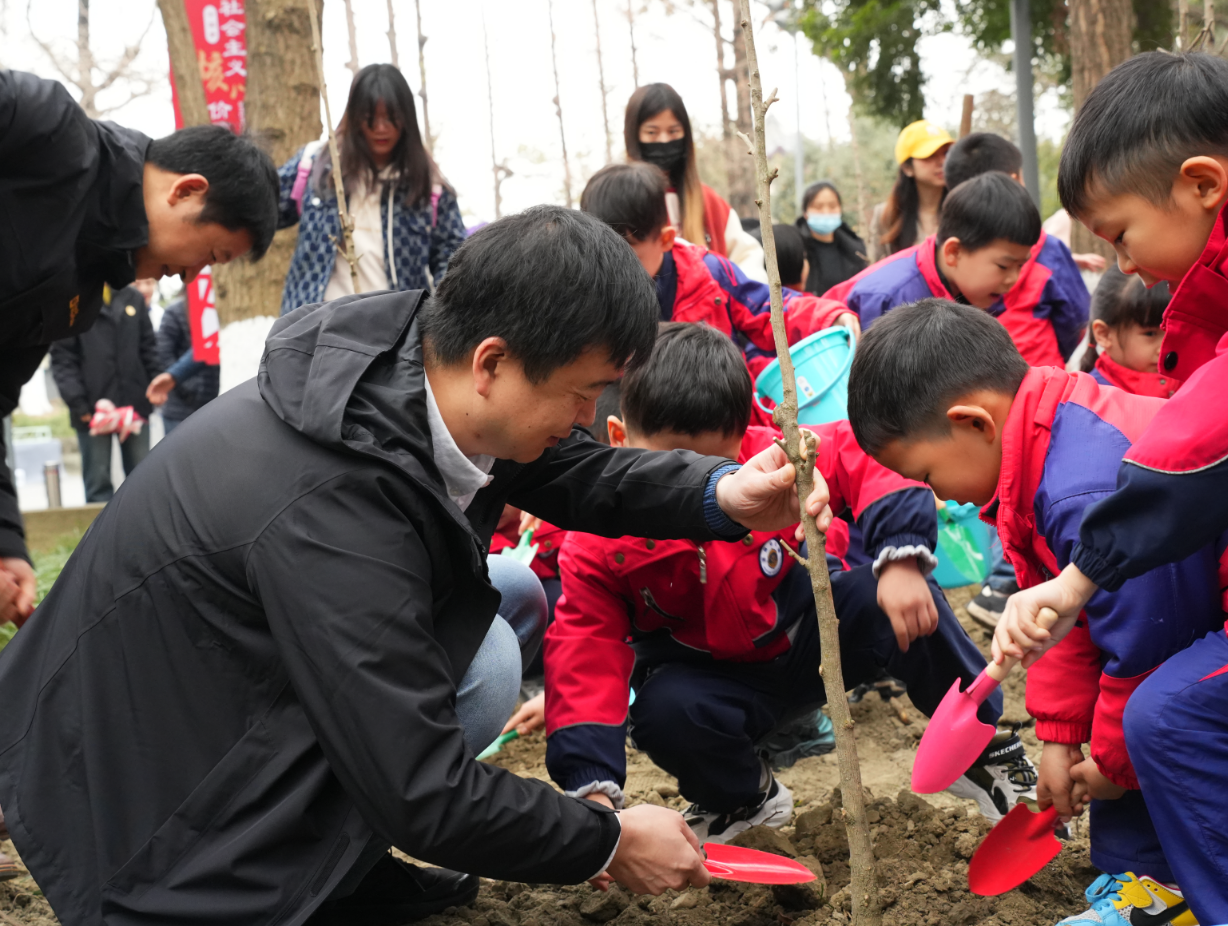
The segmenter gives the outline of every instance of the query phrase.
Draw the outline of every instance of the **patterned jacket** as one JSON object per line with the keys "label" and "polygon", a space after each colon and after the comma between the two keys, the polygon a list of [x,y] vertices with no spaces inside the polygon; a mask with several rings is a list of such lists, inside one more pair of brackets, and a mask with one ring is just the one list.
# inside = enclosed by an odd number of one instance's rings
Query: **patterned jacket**
{"label": "patterned jacket", "polygon": [[[383,195],[381,202],[381,228],[385,229],[384,242],[384,266],[388,268],[389,288],[396,291],[427,289],[442,278],[452,254],[465,239],[465,231],[455,193],[445,186],[435,204],[429,202],[416,208],[407,208],[403,197],[390,190]],[[301,210],[293,194],[300,163],[307,149],[306,145],[279,169],[280,188],[279,229],[299,224],[298,242],[287,273],[281,308],[283,315],[303,305],[321,302],[338,256],[337,243],[342,238],[335,194],[323,196],[309,185],[302,195]]]}

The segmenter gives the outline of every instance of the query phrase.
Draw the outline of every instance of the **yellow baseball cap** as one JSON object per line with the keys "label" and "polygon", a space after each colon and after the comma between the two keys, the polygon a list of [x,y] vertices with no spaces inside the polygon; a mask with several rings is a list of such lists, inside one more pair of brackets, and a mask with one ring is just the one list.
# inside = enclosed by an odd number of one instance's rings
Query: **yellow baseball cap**
{"label": "yellow baseball cap", "polygon": [[946,130],[926,120],[919,120],[904,128],[899,135],[895,148],[895,158],[900,165],[911,158],[925,159],[931,156],[945,145],[951,144],[955,141]]}

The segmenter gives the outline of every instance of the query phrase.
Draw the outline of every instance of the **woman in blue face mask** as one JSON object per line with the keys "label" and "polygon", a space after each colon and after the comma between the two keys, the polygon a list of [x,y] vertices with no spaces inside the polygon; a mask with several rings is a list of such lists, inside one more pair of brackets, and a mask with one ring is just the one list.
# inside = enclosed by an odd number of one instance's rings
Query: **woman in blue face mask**
{"label": "woman in blue face mask", "polygon": [[803,213],[796,223],[804,245],[809,271],[804,287],[807,292],[822,295],[833,286],[850,278],[868,265],[865,244],[843,220],[841,195],[831,182],[821,181],[806,188],[803,198]]}

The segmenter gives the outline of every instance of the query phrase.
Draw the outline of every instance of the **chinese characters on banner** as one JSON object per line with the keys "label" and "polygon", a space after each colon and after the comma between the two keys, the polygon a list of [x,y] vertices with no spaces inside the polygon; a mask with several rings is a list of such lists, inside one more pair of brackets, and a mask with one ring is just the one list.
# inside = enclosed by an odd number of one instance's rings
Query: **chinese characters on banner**
{"label": "chinese characters on banner", "polygon": [[[214,124],[227,123],[236,132],[243,131],[247,59],[244,0],[182,0],[192,29],[200,75],[210,118]],[[214,301],[211,268],[207,269],[187,287],[188,313],[192,335],[194,358],[215,365],[219,363],[218,335],[219,323]],[[177,128],[182,127],[183,122],[172,72],[171,81]]]}

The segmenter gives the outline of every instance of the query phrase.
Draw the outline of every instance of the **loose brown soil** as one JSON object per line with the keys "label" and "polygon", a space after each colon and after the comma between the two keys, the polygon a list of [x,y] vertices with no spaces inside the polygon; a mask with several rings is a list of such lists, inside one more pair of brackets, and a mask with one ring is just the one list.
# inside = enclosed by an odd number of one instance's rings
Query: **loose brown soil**
{"label": "loose brown soil", "polygon": [[[1097,875],[1089,861],[1085,827],[1079,827],[1056,861],[1019,888],[997,898],[976,897],[967,890],[968,860],[989,827],[972,803],[941,794],[920,798],[907,791],[912,759],[926,720],[905,698],[886,704],[875,695],[853,707],[887,926],[1044,926],[1085,908],[1081,890]],[[616,888],[604,895],[585,885],[564,887],[485,882],[475,905],[427,919],[423,926],[636,926],[661,917],[680,926],[823,926],[850,923],[848,847],[840,816],[838,771],[832,756],[804,759],[779,775],[794,795],[797,812],[791,825],[779,831],[756,828],[734,841],[799,859],[821,877],[810,885],[771,888],[714,881],[710,888],[638,898]],[[630,804],[647,802],[681,809],[685,805],[674,780],[639,753],[629,751],[627,793]],[[0,883],[0,922],[48,926],[57,922],[31,877]],[[522,776],[546,779],[544,738],[539,734],[510,744],[490,761]],[[1004,721],[1023,723],[1022,736],[1035,762],[1040,748],[1023,705],[1023,678],[1019,673],[1007,679]],[[978,644],[987,645],[988,635],[969,620],[962,607],[975,589],[948,593],[959,617]],[[0,851],[13,855],[12,843],[0,843]]]}

